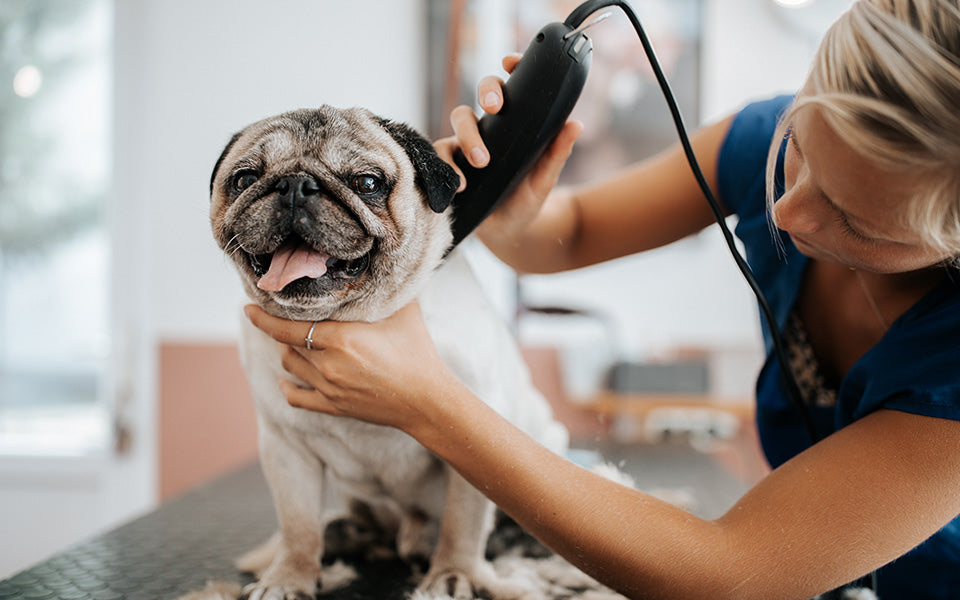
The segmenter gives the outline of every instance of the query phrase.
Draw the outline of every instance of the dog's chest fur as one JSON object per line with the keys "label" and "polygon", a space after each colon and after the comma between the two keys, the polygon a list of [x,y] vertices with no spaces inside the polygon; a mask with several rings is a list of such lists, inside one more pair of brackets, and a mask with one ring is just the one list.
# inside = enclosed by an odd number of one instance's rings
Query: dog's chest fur
{"label": "dog's chest fur", "polygon": [[279,377],[290,377],[282,368],[276,342],[245,323],[242,350],[248,376],[254,395],[261,430],[282,431],[285,438],[295,440],[301,454],[319,459],[334,477],[349,489],[353,496],[392,496],[403,493],[402,488],[409,488],[411,480],[419,482],[440,472],[441,462],[409,436],[397,430],[345,418],[335,417],[292,407],[287,402],[276,383]]}

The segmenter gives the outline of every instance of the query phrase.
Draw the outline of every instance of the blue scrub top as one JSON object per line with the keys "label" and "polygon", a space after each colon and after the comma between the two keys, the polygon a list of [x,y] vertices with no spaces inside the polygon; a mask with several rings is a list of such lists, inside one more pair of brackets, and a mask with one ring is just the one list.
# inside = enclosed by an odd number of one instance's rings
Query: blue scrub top
{"label": "blue scrub top", "polygon": [[[936,417],[960,420],[960,272],[950,269],[942,282],[892,324],[885,336],[852,367],[840,383],[835,407],[807,407],[820,439],[878,409],[883,408]],[[718,195],[726,208],[739,217],[735,233],[744,244],[748,263],[773,310],[781,333],[794,305],[809,259],[798,251],[786,234],[771,231],[765,200],[765,175],[767,156],[779,118],[791,102],[793,96],[783,96],[748,105],[735,117],[718,157]],[[880,600],[960,598],[960,517],[917,548],[878,572]],[[812,445],[799,410],[789,400],[766,322],[761,323],[768,355],[756,385],[757,423],[763,451],[774,469]],[[781,146],[777,168],[777,197],[782,194],[784,141]],[[773,236],[780,236],[779,247]]]}

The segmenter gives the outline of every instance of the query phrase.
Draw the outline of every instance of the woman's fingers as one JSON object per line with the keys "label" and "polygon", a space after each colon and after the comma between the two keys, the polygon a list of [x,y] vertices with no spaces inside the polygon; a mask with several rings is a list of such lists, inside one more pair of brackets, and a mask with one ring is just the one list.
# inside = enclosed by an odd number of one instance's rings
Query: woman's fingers
{"label": "woman's fingers", "polygon": [[499,77],[489,76],[482,79],[478,85],[478,99],[480,107],[487,113],[492,114],[499,112],[503,104],[503,98],[502,89],[504,82]]}
{"label": "woman's fingers", "polygon": [[455,149],[460,148],[456,137],[452,137],[442,138],[434,142],[434,148],[438,156],[452,167],[458,176],[460,181],[457,192],[462,192],[466,187],[466,179],[464,174],[453,158]]}
{"label": "woman's fingers", "polygon": [[316,363],[310,360],[305,354],[311,352],[304,349],[292,346],[284,345],[280,345],[281,357],[281,364],[286,371],[311,387],[315,389],[323,386],[324,382],[321,372],[318,369]]}
{"label": "woman's fingers", "polygon": [[[454,166],[461,180],[460,192],[466,186],[463,174],[453,161],[454,151],[460,148],[470,165],[476,168],[482,168],[488,165],[490,160],[489,151],[479,133],[477,117],[474,113],[473,108],[467,105],[459,105],[451,111],[450,122],[454,132],[454,137],[445,138],[434,143],[434,147],[440,157]],[[503,108],[503,80],[495,76],[489,76],[482,79],[478,86],[478,98],[481,109],[489,114],[497,114]],[[508,73],[512,71],[521,58],[518,53],[503,58],[503,66]]]}
{"label": "woman's fingers", "polygon": [[507,73],[512,73],[516,66],[519,62],[522,56],[522,53],[513,53],[506,56],[502,59],[502,65],[504,69]]}
{"label": "woman's fingers", "polygon": [[345,416],[402,429],[415,424],[422,418],[423,403],[438,389],[462,385],[443,363],[429,335],[417,302],[413,301],[392,315],[374,323],[322,321],[316,323],[312,336],[315,349],[307,349],[304,339],[313,324],[274,318],[253,304],[244,308],[252,323],[276,340],[284,375],[280,377],[279,385],[286,400],[292,406],[338,416]]}
{"label": "woman's fingers", "polygon": [[471,107],[462,104],[451,111],[450,122],[461,149],[468,161],[473,167],[481,168],[487,165],[489,161],[489,153],[484,144],[477,126],[477,119]]}
{"label": "woman's fingers", "polygon": [[319,348],[317,328],[322,324],[310,322],[292,321],[278,318],[268,314],[260,307],[256,305],[248,305],[244,307],[244,312],[254,325],[279,342],[290,345],[306,348],[308,336],[313,339],[311,345],[313,349]]}
{"label": "woman's fingers", "polygon": [[539,197],[545,197],[556,185],[563,169],[572,152],[574,144],[583,131],[583,124],[578,121],[567,121],[553,142],[549,145],[542,158],[535,164],[528,177],[530,185]]}
{"label": "woman's fingers", "polygon": [[280,379],[280,385],[281,391],[291,406],[310,410],[332,415],[339,415],[339,412],[333,404],[321,393],[315,389],[311,389],[300,387],[285,379]]}
{"label": "woman's fingers", "polygon": [[343,325],[335,321],[294,321],[275,317],[265,312],[260,306],[252,304],[244,307],[244,312],[254,325],[282,344],[315,351],[323,348],[326,344],[325,340]]}

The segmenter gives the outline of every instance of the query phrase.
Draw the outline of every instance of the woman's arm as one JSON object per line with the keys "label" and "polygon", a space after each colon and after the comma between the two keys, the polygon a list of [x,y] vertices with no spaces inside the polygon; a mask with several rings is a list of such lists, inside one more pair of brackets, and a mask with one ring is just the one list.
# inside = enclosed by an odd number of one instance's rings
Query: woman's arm
{"label": "woman's arm", "polygon": [[[693,175],[680,146],[676,145],[658,155],[634,165],[610,178],[592,184],[570,188],[559,188],[550,194],[536,218],[521,232],[502,235],[494,222],[477,230],[480,238],[501,260],[522,272],[555,272],[582,267],[662,246],[697,232],[714,222],[714,217]],[[691,140],[704,174],[712,189],[716,190],[716,164],[719,150],[731,122],[727,119],[697,131]]]}
{"label": "woman's arm", "polygon": [[[908,551],[960,513],[960,422],[882,410],[845,428],[771,473],[718,520],[703,520],[642,493],[608,481],[551,453],[506,421],[469,392],[439,360],[415,303],[375,324],[319,322],[312,335],[320,350],[285,345],[283,366],[314,389],[283,384],[288,400],[295,406],[401,428],[442,458],[544,543],[604,583],[634,598],[806,598],[850,581]],[[302,345],[309,324],[277,320],[253,306],[247,312],[255,324],[282,343]]]}
{"label": "woman's arm", "polygon": [[460,404],[447,403],[441,417],[414,430],[412,434],[443,458],[540,540],[588,573],[631,598],[692,598],[733,599],[806,598],[851,581],[899,556],[926,539],[960,512],[957,488],[960,483],[960,423],[890,411],[880,411],[832,436],[767,476],[719,520],[704,520],[638,492],[619,486],[556,457],[468,397]]}

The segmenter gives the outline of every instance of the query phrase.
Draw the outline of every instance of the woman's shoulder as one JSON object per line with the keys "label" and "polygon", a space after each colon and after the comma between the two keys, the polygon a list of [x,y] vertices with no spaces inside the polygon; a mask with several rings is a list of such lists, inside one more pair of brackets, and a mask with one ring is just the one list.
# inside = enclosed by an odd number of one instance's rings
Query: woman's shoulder
{"label": "woman's shoulder", "polygon": [[781,117],[792,101],[793,96],[784,95],[747,104],[734,117],[719,152],[717,165],[718,173],[718,190],[728,209],[737,213],[741,212],[741,204],[756,195],[764,193],[766,164],[771,142]]}
{"label": "woman's shoulder", "polygon": [[763,121],[764,122],[771,121],[776,122],[790,105],[796,95],[790,94],[781,94],[775,96],[747,103],[738,113],[738,117],[747,120]]}
{"label": "woman's shoulder", "polygon": [[756,151],[758,145],[762,147],[760,153],[764,158],[772,136],[781,118],[793,100],[793,95],[780,95],[768,99],[752,102],[744,106],[734,117],[724,145],[727,151]]}

